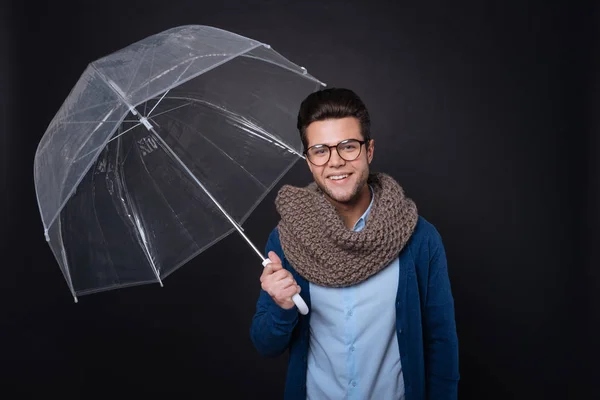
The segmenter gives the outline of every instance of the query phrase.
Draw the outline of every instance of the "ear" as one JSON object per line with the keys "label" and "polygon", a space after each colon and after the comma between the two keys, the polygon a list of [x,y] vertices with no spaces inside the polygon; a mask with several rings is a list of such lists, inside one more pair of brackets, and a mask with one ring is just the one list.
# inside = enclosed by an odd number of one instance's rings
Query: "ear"
{"label": "ear", "polygon": [[372,161],[374,154],[374,139],[369,140],[369,144],[367,154],[368,163],[370,164]]}

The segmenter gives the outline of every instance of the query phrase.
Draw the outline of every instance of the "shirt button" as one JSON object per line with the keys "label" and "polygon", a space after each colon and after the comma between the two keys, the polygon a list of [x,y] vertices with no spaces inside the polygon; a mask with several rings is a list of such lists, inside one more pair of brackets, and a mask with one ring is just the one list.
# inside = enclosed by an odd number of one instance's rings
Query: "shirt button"
{"label": "shirt button", "polygon": [[354,352],[355,351],[355,347],[353,346],[351,346],[350,349],[351,352]]}
{"label": "shirt button", "polygon": [[356,381],[352,381],[352,386],[355,387],[356,387],[357,383],[356,385]]}
{"label": "shirt button", "polygon": [[347,315],[350,316],[354,315],[353,314],[353,311],[351,310],[349,311],[348,311]]}

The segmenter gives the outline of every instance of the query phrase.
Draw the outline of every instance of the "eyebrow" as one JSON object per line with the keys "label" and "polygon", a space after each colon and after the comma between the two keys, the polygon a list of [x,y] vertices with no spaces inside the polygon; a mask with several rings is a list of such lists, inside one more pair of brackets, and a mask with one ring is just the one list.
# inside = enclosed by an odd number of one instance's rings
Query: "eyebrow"
{"label": "eyebrow", "polygon": [[364,139],[359,139],[351,137],[350,138],[346,138],[341,140],[340,141],[333,144],[321,143],[317,143],[313,145],[309,145],[308,147],[311,147],[319,145],[328,146],[335,146],[344,141],[349,140],[358,140],[360,141]]}

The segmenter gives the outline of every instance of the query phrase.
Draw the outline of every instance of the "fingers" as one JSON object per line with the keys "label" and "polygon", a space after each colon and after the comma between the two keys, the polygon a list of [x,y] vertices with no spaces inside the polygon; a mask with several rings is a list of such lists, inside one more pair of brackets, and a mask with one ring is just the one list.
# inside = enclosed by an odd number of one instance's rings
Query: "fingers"
{"label": "fingers", "polygon": [[291,276],[283,279],[276,282],[267,282],[266,286],[268,293],[272,296],[285,297],[289,294],[290,297],[299,291],[299,286],[295,280]]}
{"label": "fingers", "polygon": [[284,270],[282,265],[281,260],[278,256],[274,251],[269,251],[268,255],[271,262],[264,267],[260,279],[261,282],[276,271]]}
{"label": "fingers", "polygon": [[262,289],[270,295],[277,304],[284,308],[290,308],[295,306],[291,299],[295,294],[300,293],[301,289],[289,271],[283,268],[281,260],[274,251],[268,251],[268,257],[271,262],[264,267],[260,279]]}
{"label": "fingers", "polygon": [[287,277],[291,277],[292,276],[290,272],[284,269],[275,270],[269,265],[263,269],[263,271],[260,277],[260,281],[263,282],[268,279],[273,281],[274,282],[279,281]]}
{"label": "fingers", "polygon": [[287,293],[288,289],[292,289],[292,295],[295,294],[298,287],[297,283],[290,272],[284,269],[275,272],[267,273],[267,270],[261,277],[261,286],[267,293],[273,297],[282,297],[281,293],[283,292]]}
{"label": "fingers", "polygon": [[292,278],[292,274],[288,271],[284,269],[283,269],[272,273],[271,276],[274,282],[279,281],[280,281],[286,278]]}
{"label": "fingers", "polygon": [[286,300],[290,300],[292,296],[296,295],[295,294],[300,292],[300,288],[298,285],[294,284],[279,292],[278,295],[280,301]]}
{"label": "fingers", "polygon": [[269,277],[273,274],[273,268],[270,266],[272,265],[265,266],[260,277],[260,281],[261,283],[263,282]]}
{"label": "fingers", "polygon": [[296,282],[293,278],[289,271],[281,270],[268,276],[261,280],[261,287],[271,295],[282,290],[286,289],[291,286],[297,286]]}
{"label": "fingers", "polygon": [[272,264],[279,264],[281,267],[282,262],[280,258],[278,256],[274,251],[269,251],[268,256]]}
{"label": "fingers", "polygon": [[291,277],[285,277],[275,282],[273,286],[281,290],[287,289],[289,287],[293,285],[297,285],[294,279],[290,276]]}
{"label": "fingers", "polygon": [[287,309],[294,307],[295,305],[292,298],[295,294],[300,292],[300,288],[297,284],[293,284],[282,290],[275,290],[271,296],[276,303],[280,306]]}

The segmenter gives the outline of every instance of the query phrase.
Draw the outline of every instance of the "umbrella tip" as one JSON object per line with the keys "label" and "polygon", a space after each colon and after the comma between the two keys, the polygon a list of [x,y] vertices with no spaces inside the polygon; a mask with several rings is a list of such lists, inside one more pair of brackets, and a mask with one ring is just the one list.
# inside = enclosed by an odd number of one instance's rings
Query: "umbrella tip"
{"label": "umbrella tip", "polygon": [[77,303],[78,303],[78,299],[75,295],[74,297],[74,302]]}

